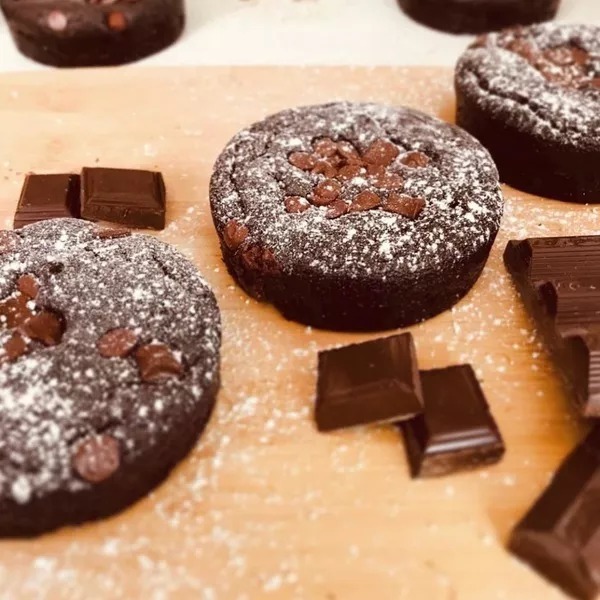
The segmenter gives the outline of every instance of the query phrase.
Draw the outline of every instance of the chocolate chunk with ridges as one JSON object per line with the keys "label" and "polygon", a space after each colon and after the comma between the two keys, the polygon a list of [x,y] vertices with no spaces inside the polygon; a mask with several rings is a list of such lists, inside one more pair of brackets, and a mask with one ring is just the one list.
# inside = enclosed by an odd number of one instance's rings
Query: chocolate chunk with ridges
{"label": "chocolate chunk with ridges", "polygon": [[[167,244],[151,236],[137,234],[109,239],[99,238],[96,225],[76,218],[39,222],[19,230],[20,246],[0,257],[0,301],[17,297],[19,277],[30,274],[41,284],[38,296],[25,302],[29,309],[21,325],[8,329],[4,319],[0,319],[0,412],[9,418],[0,422],[0,470],[3,480],[0,491],[0,537],[36,535],[63,526],[103,518],[123,510],[154,489],[194,446],[214,407],[219,383],[220,324],[216,299],[194,265]],[[126,328],[138,332],[142,343],[159,339],[184,358],[184,372],[155,384],[142,381],[134,354],[121,358],[102,358],[96,342],[114,328]],[[99,484],[92,484],[73,468],[73,456],[83,441],[96,434],[108,435],[120,441],[122,453],[119,470]],[[62,314],[66,329],[59,344],[51,347],[26,335],[30,313],[36,316],[46,311]],[[14,338],[21,348],[2,348]],[[26,355],[21,353],[27,341]]]}
{"label": "chocolate chunk with ridges", "polygon": [[117,65],[138,60],[159,51],[175,42],[183,30],[185,19],[185,6],[183,0],[76,0],[0,0],[0,5],[8,22],[15,43],[23,54],[41,63],[61,67]]}
{"label": "chocolate chunk with ridges", "polygon": [[137,344],[137,335],[132,330],[125,328],[117,328],[107,332],[98,340],[97,345],[98,351],[100,355],[106,358],[123,358],[129,355],[134,349]]}
{"label": "chocolate chunk with ridges", "polygon": [[142,346],[136,351],[135,355],[142,380],[146,382],[157,382],[170,377],[183,375],[183,366],[168,346],[161,344],[154,343]]}
{"label": "chocolate chunk with ridges", "polygon": [[82,172],[81,209],[81,216],[86,219],[107,221],[137,228],[165,229],[166,193],[162,173],[139,170],[98,168],[84,168]]}
{"label": "chocolate chunk with ridges", "polygon": [[505,265],[511,274],[524,303],[542,334],[556,365],[582,414],[589,417],[600,417],[600,276],[600,236],[535,238],[522,241],[510,241],[504,255]]}
{"label": "chocolate chunk with ridges", "polygon": [[502,181],[521,190],[548,198],[581,203],[596,203],[600,201],[600,172],[597,168],[600,158],[600,98],[592,83],[599,74],[597,58],[600,49],[600,28],[593,25],[551,24],[524,28],[516,28],[488,35],[485,41],[466,50],[457,65],[455,79],[457,98],[456,123],[480,140],[490,152],[499,170]]}
{"label": "chocolate chunk with ridges", "polygon": [[[286,110],[253,125],[234,137],[217,161],[211,181],[211,209],[225,263],[234,278],[253,297],[272,302],[287,318],[318,327],[347,330],[382,330],[411,325],[449,308],[469,290],[480,273],[498,228],[503,205],[496,170],[487,152],[470,136],[455,127],[408,108],[344,102]],[[299,169],[288,160],[295,151],[316,156],[315,144],[324,138],[332,140],[322,150],[335,173],[329,177]],[[229,249],[224,239],[224,227],[234,218],[249,230],[248,252]],[[406,215],[387,211],[382,207],[394,192],[420,198]],[[427,168],[410,168],[400,162],[401,157],[412,151],[426,153],[431,160]],[[277,276],[258,268],[262,248],[270,248],[277,266]],[[363,156],[375,141],[384,150],[376,160],[391,164],[367,164]],[[327,180],[339,182],[325,198],[314,191]],[[366,191],[373,201],[363,205],[364,196],[350,209],[357,197]],[[289,197],[304,197],[311,205],[306,208]],[[427,204],[423,214],[414,219],[424,200]]]}
{"label": "chocolate chunk with ridges", "polygon": [[446,475],[459,471],[492,464],[500,460],[505,450],[504,443],[473,370],[469,364],[421,372],[424,407],[423,413],[402,424],[409,463],[413,477],[429,477]]}
{"label": "chocolate chunk with ridges", "polygon": [[120,444],[115,438],[105,434],[92,437],[78,444],[73,455],[72,462],[73,468],[81,478],[90,483],[95,484],[99,483],[107,479],[117,471],[120,465]]}
{"label": "chocolate chunk with ridges", "polygon": [[536,23],[552,19],[558,10],[560,0],[399,0],[400,7],[413,19],[429,27],[451,33],[475,33],[500,30],[506,27]]}
{"label": "chocolate chunk with ridges", "polygon": [[125,237],[132,235],[129,229],[118,227],[103,227],[97,229],[96,234],[98,238],[107,240]]}
{"label": "chocolate chunk with ridges", "polygon": [[354,199],[348,210],[351,212],[359,212],[373,209],[381,204],[381,197],[375,193],[368,190],[359,193]]}
{"label": "chocolate chunk with ridges", "polygon": [[325,351],[319,352],[317,394],[315,412],[315,420],[320,431],[328,431],[353,426],[410,419],[423,410],[421,386],[412,336],[408,333]]}
{"label": "chocolate chunk with ridges", "polygon": [[581,600],[595,600],[600,594],[600,428],[596,427],[588,436],[567,458],[558,470],[549,486],[514,530],[509,541],[510,551],[534,568],[538,573],[555,584],[572,597]]}
{"label": "chocolate chunk with ridges", "polygon": [[71,174],[31,174],[26,176],[17,207],[14,219],[14,228],[17,229],[29,224],[44,220],[63,217],[78,217],[80,210],[79,204],[80,200],[80,176]]}

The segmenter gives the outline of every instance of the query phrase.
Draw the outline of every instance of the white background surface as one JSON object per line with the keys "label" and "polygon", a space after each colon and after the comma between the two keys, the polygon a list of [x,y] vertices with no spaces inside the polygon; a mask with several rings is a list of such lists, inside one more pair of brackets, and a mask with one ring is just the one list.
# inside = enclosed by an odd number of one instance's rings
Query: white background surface
{"label": "white background surface", "polygon": [[[138,64],[141,65],[250,64],[283,64],[424,65],[452,65],[470,38],[449,35],[424,28],[405,17],[394,0],[188,0],[188,26],[183,38],[173,47]],[[558,18],[562,21],[600,24],[600,0],[564,0]],[[41,67],[19,55],[12,43],[6,24],[2,21],[0,28],[0,70],[23,70]]]}

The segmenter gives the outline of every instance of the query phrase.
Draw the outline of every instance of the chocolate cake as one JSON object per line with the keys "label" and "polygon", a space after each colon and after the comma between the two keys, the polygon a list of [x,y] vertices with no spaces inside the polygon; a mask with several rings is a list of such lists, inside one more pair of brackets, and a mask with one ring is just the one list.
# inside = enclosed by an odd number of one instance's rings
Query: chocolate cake
{"label": "chocolate cake", "polygon": [[413,19],[427,26],[440,30],[452,33],[479,33],[497,30],[517,25],[527,25],[553,19],[558,9],[560,0],[399,0],[400,7]]}
{"label": "chocolate cake", "polygon": [[154,488],[189,451],[211,415],[219,384],[220,317],[215,298],[192,264],[167,245],[151,237],[98,227],[80,220],[56,218],[0,234],[0,536],[35,535],[60,526],[105,517],[124,508]]}
{"label": "chocolate cake", "polygon": [[138,60],[165,48],[177,40],[184,28],[185,16],[183,0],[0,0],[0,4],[16,44],[23,54],[38,62],[59,67],[118,65]]}
{"label": "chocolate cake", "polygon": [[446,310],[467,293],[481,273],[499,227],[503,206],[496,169],[486,150],[465,131],[412,109],[344,102],[286,110],[255,124],[235,136],[216,162],[210,190],[212,213],[225,261],[231,274],[251,296],[273,303],[287,318],[318,327],[345,330],[376,330],[410,325]]}
{"label": "chocolate cake", "polygon": [[498,167],[502,181],[525,191],[551,198],[581,203],[600,202],[600,171],[597,167],[600,157],[600,28],[590,25],[557,25],[551,24],[509,30],[479,38],[461,57],[456,68],[457,123],[478,138],[490,151]]}

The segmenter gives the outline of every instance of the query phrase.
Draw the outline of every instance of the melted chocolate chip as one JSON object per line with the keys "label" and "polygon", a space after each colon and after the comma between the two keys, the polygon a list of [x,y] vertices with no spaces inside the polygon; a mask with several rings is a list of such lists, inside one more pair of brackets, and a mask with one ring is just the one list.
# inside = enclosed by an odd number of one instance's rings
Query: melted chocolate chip
{"label": "melted chocolate chip", "polygon": [[223,238],[226,245],[231,251],[237,250],[247,238],[249,233],[248,229],[245,225],[241,224],[234,220],[231,220],[224,229]]}
{"label": "melted chocolate chip", "polygon": [[35,278],[35,277],[29,274],[27,274],[20,277],[17,281],[17,289],[24,295],[30,299],[34,299],[38,297],[39,291],[39,284]]}
{"label": "melted chocolate chip", "polygon": [[3,359],[12,362],[21,356],[25,355],[28,351],[28,344],[19,331],[15,331],[7,341],[3,344],[4,355],[0,359],[0,363]]}
{"label": "melted chocolate chip", "polygon": [[314,194],[313,203],[318,206],[327,206],[337,199],[340,194],[342,187],[341,183],[334,179],[326,179],[321,182],[315,187]]}
{"label": "melted chocolate chip", "polygon": [[124,31],[127,27],[127,20],[125,16],[122,12],[118,11],[113,11],[107,15],[107,23],[110,29],[114,31]]}
{"label": "melted chocolate chip", "polygon": [[406,166],[412,168],[423,168],[427,166],[430,162],[430,158],[425,154],[421,152],[417,151],[413,151],[408,153],[401,158],[401,163]]}
{"label": "melted chocolate chip", "polygon": [[426,204],[423,199],[392,193],[383,205],[383,210],[404,216],[411,219],[417,218],[422,211]]}
{"label": "melted chocolate chip", "polygon": [[170,348],[163,344],[149,344],[139,347],[135,354],[136,359],[142,380],[146,382],[157,382],[170,377],[179,376],[183,373],[183,368],[180,362],[175,356]]}
{"label": "melted chocolate chip", "polygon": [[135,333],[129,329],[123,328],[119,328],[108,331],[97,341],[97,348],[100,355],[106,358],[123,358],[129,355],[134,349],[137,344],[137,337]]}
{"label": "melted chocolate chip", "polygon": [[336,176],[339,170],[327,160],[321,159],[316,162],[315,166],[312,171],[313,174],[318,175],[322,175],[328,178],[332,178]]}
{"label": "melted chocolate chip", "polygon": [[310,206],[309,202],[306,199],[299,196],[288,196],[285,200],[286,211],[289,213],[300,213],[306,211]]}
{"label": "melted chocolate chip", "polygon": [[395,144],[387,141],[378,139],[373,142],[367,149],[363,155],[363,158],[367,163],[387,167],[393,162],[398,155],[399,151]]}
{"label": "melted chocolate chip", "polygon": [[256,244],[244,249],[242,253],[242,260],[247,268],[265,275],[276,274],[280,272],[277,262],[274,255],[270,249],[261,247]]}
{"label": "melted chocolate chip", "polygon": [[46,310],[44,310],[30,317],[21,326],[23,333],[33,340],[37,340],[48,346],[53,346],[57,345],[61,342],[64,331],[64,327],[61,318],[54,313]]}
{"label": "melted chocolate chip", "polygon": [[73,469],[81,478],[90,483],[99,483],[107,479],[117,471],[120,465],[120,444],[116,439],[108,435],[105,434],[92,437],[78,445],[72,457],[72,465]]}
{"label": "melted chocolate chip", "polygon": [[333,157],[338,151],[338,145],[334,141],[329,138],[323,138],[315,143],[313,147],[316,154],[324,158]]}
{"label": "melted chocolate chip", "polygon": [[337,199],[331,204],[330,204],[326,213],[326,218],[330,219],[334,219],[339,217],[345,214],[349,211],[349,205],[345,201],[341,199]]}
{"label": "melted chocolate chip", "polygon": [[34,315],[28,305],[29,299],[25,294],[18,292],[0,303],[0,323],[9,329],[21,326],[30,318]]}
{"label": "melted chocolate chip", "polygon": [[291,164],[296,167],[302,170],[309,171],[315,168],[317,161],[313,155],[305,152],[294,152],[289,155],[288,159]]}
{"label": "melted chocolate chip", "polygon": [[347,212],[360,212],[372,209],[378,207],[381,203],[381,198],[376,193],[366,190],[357,195],[350,206]]}

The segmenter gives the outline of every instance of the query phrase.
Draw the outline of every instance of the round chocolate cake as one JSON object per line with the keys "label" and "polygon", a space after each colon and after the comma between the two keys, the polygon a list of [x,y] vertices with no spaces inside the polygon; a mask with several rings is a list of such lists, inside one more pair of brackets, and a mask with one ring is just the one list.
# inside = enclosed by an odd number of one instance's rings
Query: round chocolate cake
{"label": "round chocolate cake", "polygon": [[508,30],[479,38],[461,57],[456,69],[457,123],[478,138],[490,151],[498,167],[503,181],[525,191],[547,197],[582,203],[600,202],[600,52],[600,27],[584,25],[540,25],[532,27]]}
{"label": "round chocolate cake", "polygon": [[63,525],[104,517],[124,508],[154,488],[189,451],[210,417],[219,385],[220,318],[215,298],[192,264],[166,244],[146,235],[130,235],[122,230],[104,230],[81,220],[57,219],[33,224],[14,232],[0,232],[0,536],[34,535]]}
{"label": "round chocolate cake", "polygon": [[20,51],[28,57],[41,63],[61,67],[116,65],[134,61],[159,51],[177,40],[184,28],[185,14],[183,0],[0,0],[0,5],[8,22],[13,37]]}
{"label": "round chocolate cake", "polygon": [[452,33],[478,33],[492,31],[518,25],[527,25],[553,19],[558,9],[560,0],[399,0],[400,6],[410,17],[427,26],[440,30]]}
{"label": "round chocolate cake", "polygon": [[224,260],[234,278],[252,296],[273,303],[287,318],[318,327],[345,330],[375,330],[411,325],[451,307],[470,289],[480,275],[497,232],[504,207],[496,169],[485,148],[460,129],[414,110],[369,104],[335,103],[287,110],[270,117],[235,136],[216,162],[210,193],[213,218],[220,239]]}

